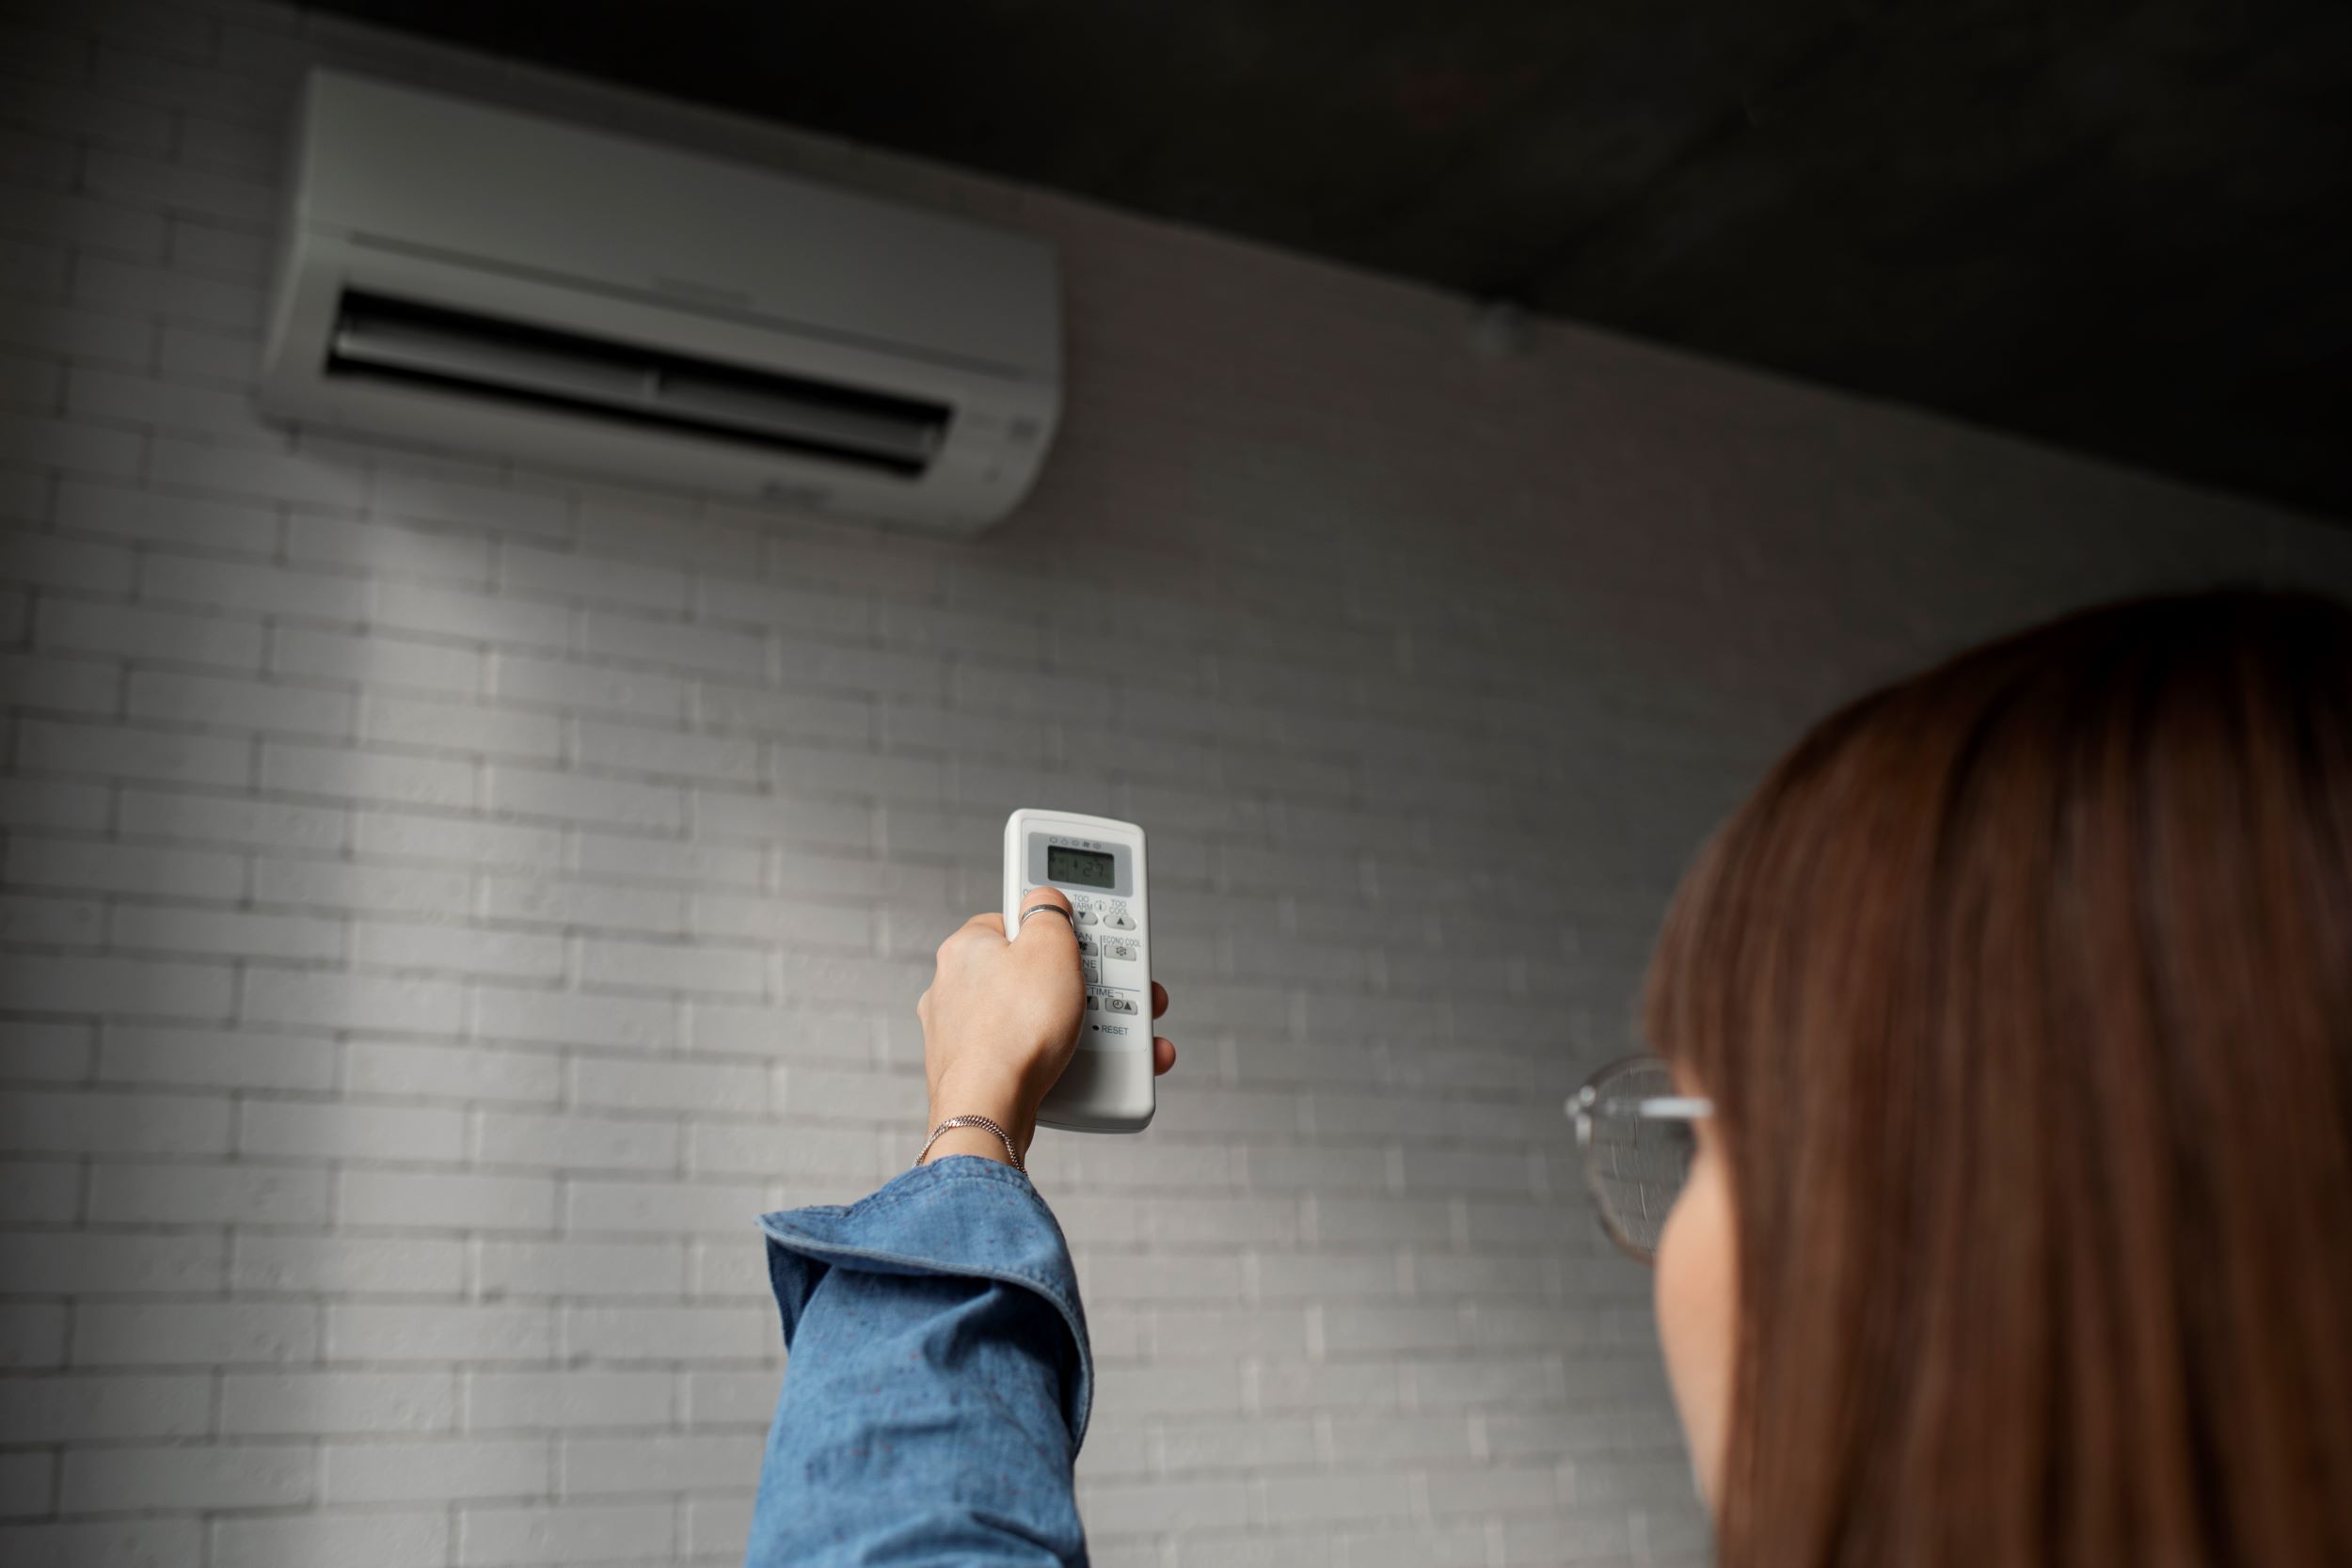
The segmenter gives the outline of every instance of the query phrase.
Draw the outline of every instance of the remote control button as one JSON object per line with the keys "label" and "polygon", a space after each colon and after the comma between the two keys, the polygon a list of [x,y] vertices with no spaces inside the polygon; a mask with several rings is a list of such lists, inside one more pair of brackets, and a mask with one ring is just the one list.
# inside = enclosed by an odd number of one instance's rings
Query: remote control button
{"label": "remote control button", "polygon": [[1077,912],[1075,918],[1076,925],[1082,927],[1098,925],[1098,917],[1090,909],[1080,908]]}
{"label": "remote control button", "polygon": [[1090,957],[1097,953],[1096,940],[1091,936],[1082,932],[1077,935],[1077,943],[1081,954]]}
{"label": "remote control button", "polygon": [[1132,999],[1120,996],[1113,996],[1106,999],[1106,1006],[1109,1011],[1135,1015],[1138,1010],[1136,1004]]}
{"label": "remote control button", "polygon": [[1099,1010],[1099,998],[1092,994],[1089,994],[1086,1000],[1087,1010],[1090,1012]]}
{"label": "remote control button", "polygon": [[1119,912],[1111,915],[1106,922],[1110,928],[1120,930],[1132,930],[1136,928],[1135,923],[1126,913]]}
{"label": "remote control button", "polygon": [[1115,960],[1135,961],[1137,957],[1137,950],[1132,942],[1112,942],[1107,949],[1107,956]]}
{"label": "remote control button", "polygon": [[1103,977],[1101,961],[1093,959],[1081,960],[1086,981],[1092,983],[1100,983]]}

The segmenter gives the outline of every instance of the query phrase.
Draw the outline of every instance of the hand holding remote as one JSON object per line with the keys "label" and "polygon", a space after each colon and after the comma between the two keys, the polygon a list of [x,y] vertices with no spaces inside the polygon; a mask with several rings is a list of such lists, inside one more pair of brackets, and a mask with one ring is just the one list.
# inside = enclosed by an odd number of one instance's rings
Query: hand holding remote
{"label": "hand holding remote", "polygon": [[[924,1029],[930,1126],[956,1115],[983,1115],[1003,1125],[1025,1153],[1034,1134],[1038,1105],[1073,1056],[1086,1001],[1077,944],[1066,897],[1052,887],[1040,887],[1023,899],[1022,911],[1047,906],[1060,911],[1021,920],[1009,939],[1000,914],[975,915],[939,946],[933,981],[915,1007]],[[959,1152],[1004,1158],[1002,1143],[980,1128],[950,1130],[931,1147],[928,1159]],[[1172,1067],[1176,1051],[1171,1040],[1153,1039],[1154,1072],[1164,1073]],[[1167,993],[1153,985],[1153,1016],[1167,1009]]]}

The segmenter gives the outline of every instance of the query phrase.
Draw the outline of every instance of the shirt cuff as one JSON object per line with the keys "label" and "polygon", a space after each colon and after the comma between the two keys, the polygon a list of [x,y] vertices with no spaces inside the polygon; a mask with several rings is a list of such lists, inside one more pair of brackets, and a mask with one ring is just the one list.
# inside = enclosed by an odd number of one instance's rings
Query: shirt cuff
{"label": "shirt cuff", "polygon": [[764,1214],[758,1222],[768,1240],[771,1280],[781,1311],[787,1352],[812,1296],[833,1268],[866,1274],[986,1278],[1026,1288],[1057,1310],[1075,1349],[1075,1375],[1065,1387],[1065,1411],[1074,1451],[1083,1441],[1090,1410],[1092,1377],[1090,1349],[1073,1261],[1058,1224],[1026,1176],[999,1162],[958,1154],[912,1168],[866,1197],[848,1206],[816,1206]]}

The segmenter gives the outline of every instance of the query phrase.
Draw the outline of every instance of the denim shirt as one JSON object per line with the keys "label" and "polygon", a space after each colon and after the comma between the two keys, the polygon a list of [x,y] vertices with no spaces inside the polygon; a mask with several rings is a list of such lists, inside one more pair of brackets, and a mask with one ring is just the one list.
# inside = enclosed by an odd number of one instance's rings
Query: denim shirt
{"label": "denim shirt", "polygon": [[858,1203],[774,1212],[760,1218],[789,1362],[765,1453],[747,1551],[748,1568],[1085,1568],[1086,1548],[1073,1494],[1073,1465],[1087,1426],[1093,1377],[1073,1267],[1057,1223],[1025,1176],[992,1160],[954,1155],[906,1172]]}

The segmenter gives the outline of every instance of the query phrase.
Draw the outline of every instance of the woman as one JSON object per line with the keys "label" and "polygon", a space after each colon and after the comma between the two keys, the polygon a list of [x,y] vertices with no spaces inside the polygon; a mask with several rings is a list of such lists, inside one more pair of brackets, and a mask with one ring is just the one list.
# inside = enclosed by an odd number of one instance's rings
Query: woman
{"label": "woman", "polygon": [[[1807,735],[1709,847],[1674,903],[1653,969],[1645,1026],[1664,1066],[1608,1069],[1576,1101],[1605,1224],[1634,1251],[1657,1250],[1657,1311],[1677,1405],[1731,1568],[2143,1564],[2307,1568],[2352,1562],[2352,611],[2305,595],[2219,594],[2098,609],[1979,650],[1850,705]],[[1069,1478],[1090,1392],[1084,1322],[1059,1231],[1012,1161],[1073,1037],[1081,998],[1068,925],[1045,915],[1012,934],[982,916],[946,942],[923,1012],[933,1121],[974,1113],[1002,1125],[941,1133],[920,1165],[857,1207],[769,1216],[771,1266],[792,1351],[750,1543],[752,1563],[1066,1565],[1085,1560]]]}

